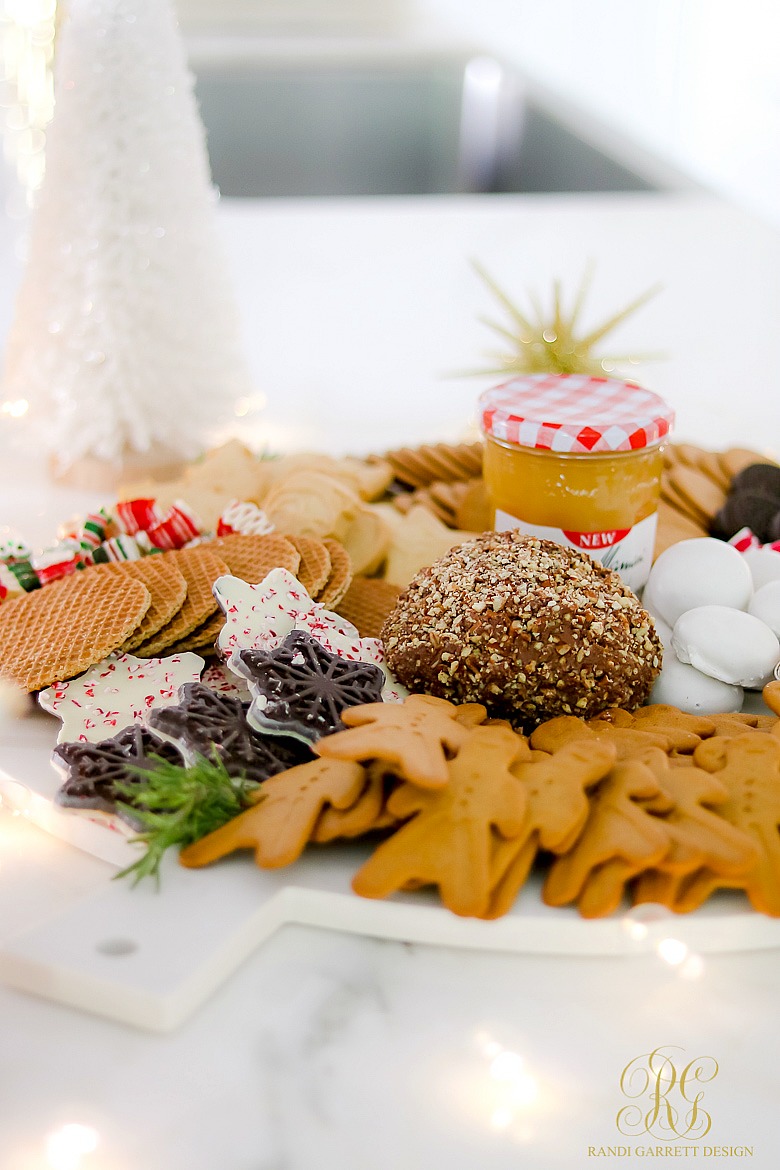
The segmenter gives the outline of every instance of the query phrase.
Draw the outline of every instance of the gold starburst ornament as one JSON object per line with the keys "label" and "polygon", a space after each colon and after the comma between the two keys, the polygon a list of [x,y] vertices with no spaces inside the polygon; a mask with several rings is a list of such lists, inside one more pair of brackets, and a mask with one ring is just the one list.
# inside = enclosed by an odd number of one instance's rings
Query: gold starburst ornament
{"label": "gold starburst ornament", "polygon": [[659,358],[661,354],[635,353],[598,355],[593,351],[603,338],[643,305],[660,290],[660,285],[654,286],[598,326],[578,337],[579,319],[592,277],[592,265],[587,268],[570,312],[564,308],[560,280],[553,283],[553,309],[548,313],[532,292],[528,294],[535,316],[526,316],[480,264],[474,261],[473,267],[507,313],[510,324],[503,324],[485,317],[478,318],[503,339],[509,348],[489,354],[498,364],[474,373],[507,376],[542,373],[604,375],[623,363],[635,364]]}

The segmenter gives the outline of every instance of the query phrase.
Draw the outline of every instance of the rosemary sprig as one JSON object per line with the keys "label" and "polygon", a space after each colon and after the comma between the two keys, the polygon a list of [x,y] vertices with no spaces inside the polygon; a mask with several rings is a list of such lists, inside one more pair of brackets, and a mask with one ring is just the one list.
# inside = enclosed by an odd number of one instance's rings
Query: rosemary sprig
{"label": "rosemary sprig", "polygon": [[152,770],[137,768],[131,770],[139,777],[131,783],[116,783],[116,789],[120,796],[132,798],[132,803],[119,805],[144,827],[132,840],[146,845],[146,852],[135,862],[118,873],[115,877],[132,877],[134,885],[145,877],[153,877],[159,882],[160,866],[165,852],[171,847],[191,844],[235,817],[252,802],[252,795],[258,787],[256,782],[229,775],[221,759],[215,755],[209,759],[200,756],[192,766],[186,767],[154,757],[158,765]]}

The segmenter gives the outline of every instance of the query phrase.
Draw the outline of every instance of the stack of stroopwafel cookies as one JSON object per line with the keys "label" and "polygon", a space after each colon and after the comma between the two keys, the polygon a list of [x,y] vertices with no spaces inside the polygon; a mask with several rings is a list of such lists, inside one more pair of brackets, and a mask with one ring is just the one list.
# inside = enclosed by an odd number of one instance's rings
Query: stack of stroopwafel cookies
{"label": "stack of stroopwafel cookies", "polygon": [[150,555],[137,560],[88,567],[52,584],[8,601],[0,607],[0,675],[30,693],[79,674],[112,653],[133,653],[139,659],[190,651],[210,653],[225,621],[214,597],[213,584],[219,577],[231,574],[256,585],[273,569],[283,567],[296,575],[312,598],[329,607],[336,606],[351,585],[352,569],[349,556],[339,542],[294,536],[234,534],[179,550]]}

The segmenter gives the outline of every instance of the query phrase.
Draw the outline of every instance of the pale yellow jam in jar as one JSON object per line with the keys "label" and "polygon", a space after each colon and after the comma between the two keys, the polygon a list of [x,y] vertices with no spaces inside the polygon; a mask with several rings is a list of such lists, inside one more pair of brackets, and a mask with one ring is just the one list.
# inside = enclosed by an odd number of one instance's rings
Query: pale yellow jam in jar
{"label": "pale yellow jam in jar", "polygon": [[485,392],[480,399],[481,424],[485,436],[484,477],[493,510],[495,530],[514,528],[587,552],[602,563],[616,570],[635,592],[645,585],[652,561],[664,443],[673,422],[673,412],[659,396],[632,383],[583,375],[531,375],[517,378]]}

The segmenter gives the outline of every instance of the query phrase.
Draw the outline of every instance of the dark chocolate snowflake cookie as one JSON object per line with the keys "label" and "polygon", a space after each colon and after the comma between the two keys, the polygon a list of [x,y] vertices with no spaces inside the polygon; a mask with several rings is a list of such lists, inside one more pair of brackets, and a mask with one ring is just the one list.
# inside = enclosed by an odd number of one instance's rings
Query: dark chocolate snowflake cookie
{"label": "dark chocolate snowflake cookie", "polygon": [[382,701],[383,671],[374,664],[344,659],[328,651],[311,635],[302,631],[292,631],[279,646],[270,651],[245,649],[238,653],[237,667],[249,682],[250,691],[254,697],[248,713],[249,722],[259,730],[316,742],[320,737],[342,729],[341,712],[352,706]]}
{"label": "dark chocolate snowflake cookie", "polygon": [[273,775],[311,759],[311,753],[305,746],[287,738],[259,734],[246,720],[249,704],[226,694],[218,693],[199,683],[188,683],[179,688],[179,705],[155,709],[149,715],[148,724],[153,731],[176,742],[188,763],[198,756],[219,758],[230,776],[240,776],[259,783]]}
{"label": "dark chocolate snowflake cookie", "polygon": [[117,792],[117,784],[130,785],[143,783],[143,777],[135,770],[153,771],[161,759],[167,762],[182,764],[182,757],[175,745],[161,741],[140,725],[134,724],[124,729],[115,736],[97,743],[80,741],[60,744],[53,749],[52,760],[55,767],[62,775],[64,781],[55,798],[55,803],[63,807],[116,813],[134,827],[139,826],[130,813],[118,807],[118,803],[132,805],[132,798]]}

